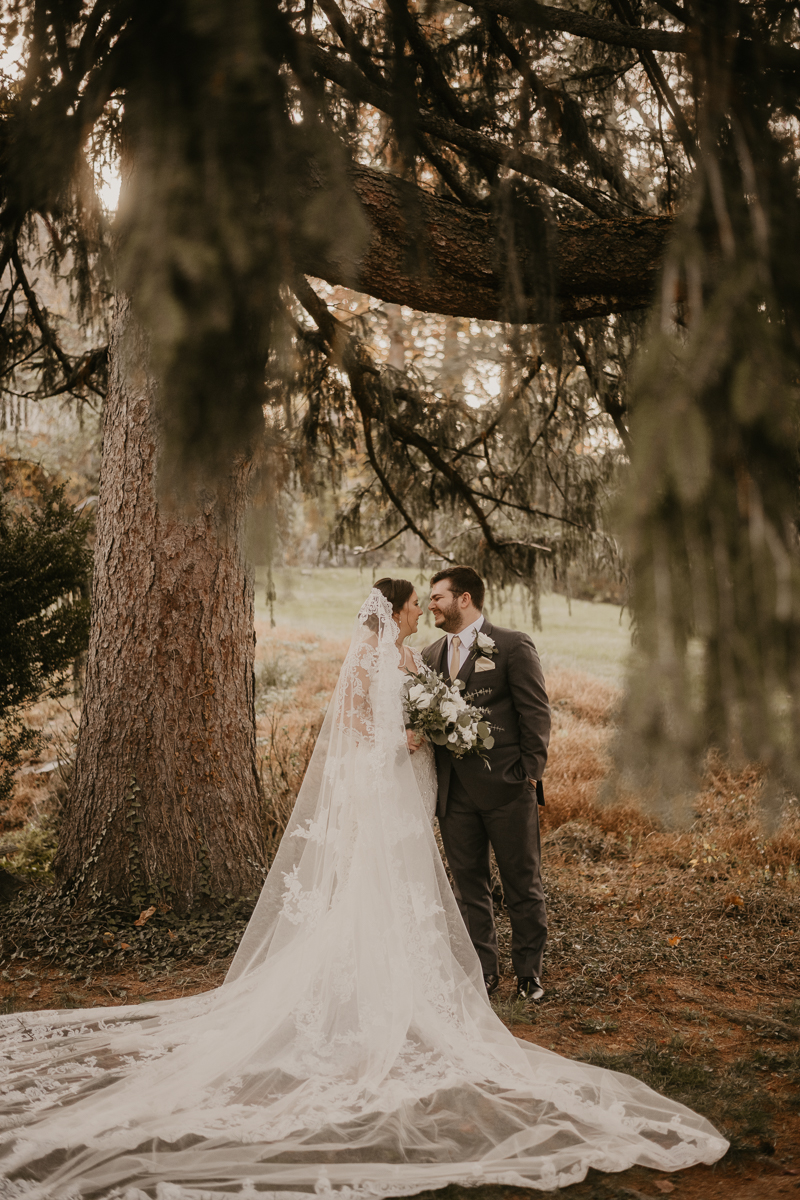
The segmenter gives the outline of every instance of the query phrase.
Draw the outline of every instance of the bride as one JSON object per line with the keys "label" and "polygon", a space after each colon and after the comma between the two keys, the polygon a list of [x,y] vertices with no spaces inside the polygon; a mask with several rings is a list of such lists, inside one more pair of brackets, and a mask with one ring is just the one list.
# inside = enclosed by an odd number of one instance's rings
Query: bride
{"label": "bride", "polygon": [[[418,674],[425,666],[421,652],[404,645],[406,637],[417,632],[420,617],[423,611],[418,601],[416,590],[409,580],[384,578],[374,582],[373,591],[379,591],[392,607],[392,617],[397,626],[396,638],[400,655],[399,667],[403,673]],[[436,809],[438,782],[435,755],[431,743],[420,739],[409,730],[406,734],[407,743],[416,779],[425,808],[432,820]]]}
{"label": "bride", "polygon": [[415,594],[384,580],[366,599],[293,814],[253,915],[222,987],[205,995],[133,1007],[19,1014],[0,1018],[0,1197],[190,1200],[301,1195],[400,1196],[449,1184],[501,1183],[548,1190],[581,1180],[589,1167],[615,1172],[636,1164],[665,1170],[718,1160],[728,1144],[704,1118],[625,1075],[570,1060],[513,1037],[489,1006],[480,968],[447,881],[431,827],[433,775],[427,747],[411,753],[402,713],[403,670],[419,664],[402,642],[418,618]]}

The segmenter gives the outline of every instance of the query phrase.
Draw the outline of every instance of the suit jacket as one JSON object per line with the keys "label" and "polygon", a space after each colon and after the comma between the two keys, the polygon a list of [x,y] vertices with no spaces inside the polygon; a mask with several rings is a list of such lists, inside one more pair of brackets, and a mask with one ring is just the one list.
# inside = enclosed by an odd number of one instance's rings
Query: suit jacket
{"label": "suit jacket", "polygon": [[[541,781],[547,759],[550,730],[550,709],[539,657],[531,638],[523,632],[496,627],[485,619],[479,631],[493,639],[496,649],[490,660],[493,664],[492,669],[476,671],[476,661],[483,656],[476,652],[475,641],[457,677],[467,684],[463,694],[467,700],[488,710],[488,720],[493,726],[494,746],[488,751],[489,769],[482,758],[475,756],[457,759],[444,747],[435,746],[438,781],[438,809],[441,816],[446,810],[450,781],[453,772],[477,808],[488,811],[527,794],[544,804],[543,792],[540,781],[535,793],[529,780]],[[424,661],[448,679],[447,638],[443,637],[423,650]]]}

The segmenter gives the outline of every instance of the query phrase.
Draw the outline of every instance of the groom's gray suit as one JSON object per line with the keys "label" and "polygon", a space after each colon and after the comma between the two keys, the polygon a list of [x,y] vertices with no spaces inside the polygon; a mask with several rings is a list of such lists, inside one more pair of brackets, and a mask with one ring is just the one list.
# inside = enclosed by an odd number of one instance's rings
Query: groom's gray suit
{"label": "groom's gray suit", "polygon": [[[493,639],[496,649],[491,658],[476,650],[476,641],[458,676],[466,685],[465,698],[487,709],[489,721],[496,726],[494,747],[487,753],[491,770],[479,756],[456,759],[443,747],[435,746],[438,780],[438,814],[444,847],[455,884],[456,898],[485,975],[500,974],[491,892],[489,846],[494,848],[512,928],[512,961],[517,978],[540,975],[547,934],[546,912],[540,870],[540,843],[537,798],[543,804],[541,781],[546,763],[550,729],[550,710],[539,658],[532,640],[523,632],[494,627],[485,618],[479,632]],[[446,636],[423,650],[424,661],[449,679]],[[487,669],[475,670],[478,657],[493,664]]]}

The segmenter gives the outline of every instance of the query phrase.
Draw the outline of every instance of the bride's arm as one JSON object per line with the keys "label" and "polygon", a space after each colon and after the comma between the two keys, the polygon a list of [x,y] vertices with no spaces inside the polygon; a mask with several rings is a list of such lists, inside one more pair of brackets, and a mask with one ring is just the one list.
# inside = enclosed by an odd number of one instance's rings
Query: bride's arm
{"label": "bride's arm", "polygon": [[[403,669],[407,672],[417,674],[424,664],[418,653],[413,648],[403,646]],[[413,755],[423,744],[425,739],[422,734],[406,728],[406,736],[409,753]]]}
{"label": "bride's arm", "polygon": [[366,740],[374,743],[374,728],[373,713],[369,695],[371,678],[375,663],[376,649],[369,641],[364,643],[343,670],[339,689],[337,719],[340,729],[353,733],[358,741]]}

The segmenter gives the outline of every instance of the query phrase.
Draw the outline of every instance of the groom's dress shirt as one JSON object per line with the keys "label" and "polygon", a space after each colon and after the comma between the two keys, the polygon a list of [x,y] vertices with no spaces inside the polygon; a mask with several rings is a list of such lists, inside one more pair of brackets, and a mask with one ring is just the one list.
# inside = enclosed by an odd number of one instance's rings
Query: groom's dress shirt
{"label": "groom's dress shirt", "polygon": [[452,641],[454,636],[458,636],[461,641],[459,670],[464,667],[478,632],[483,623],[484,619],[482,613],[478,619],[465,628],[456,633],[447,633],[447,664],[452,662]]}

